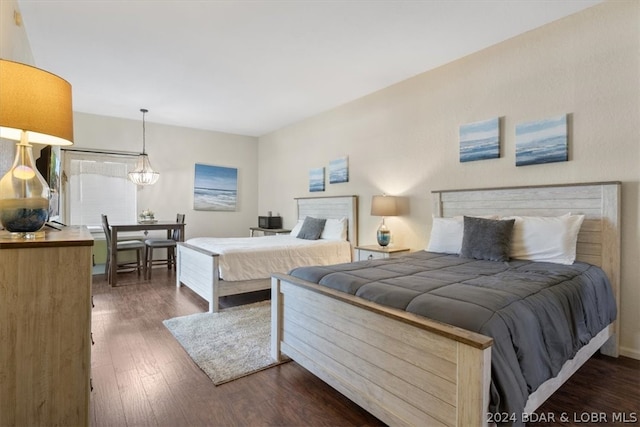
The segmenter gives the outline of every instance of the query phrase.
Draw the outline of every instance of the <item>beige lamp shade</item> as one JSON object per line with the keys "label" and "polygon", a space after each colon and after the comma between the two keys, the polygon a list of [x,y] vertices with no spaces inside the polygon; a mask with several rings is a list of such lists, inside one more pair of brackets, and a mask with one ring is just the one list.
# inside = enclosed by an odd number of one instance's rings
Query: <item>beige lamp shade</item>
{"label": "beige lamp shade", "polygon": [[383,196],[373,196],[371,206],[371,215],[376,216],[395,216],[398,214],[397,197],[391,196],[381,195]]}
{"label": "beige lamp shade", "polygon": [[0,59],[0,137],[20,141],[23,130],[27,133],[28,142],[51,145],[73,145],[73,121],[71,85],[65,80],[49,72],[24,64]]}

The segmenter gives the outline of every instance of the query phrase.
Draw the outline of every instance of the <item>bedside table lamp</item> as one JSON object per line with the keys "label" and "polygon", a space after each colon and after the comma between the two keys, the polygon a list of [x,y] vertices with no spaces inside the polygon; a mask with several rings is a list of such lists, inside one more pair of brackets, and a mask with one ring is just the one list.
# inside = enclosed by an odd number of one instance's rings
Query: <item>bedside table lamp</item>
{"label": "bedside table lamp", "polygon": [[398,214],[397,201],[396,197],[392,196],[383,195],[381,196],[373,196],[371,204],[371,215],[376,216],[382,216],[382,222],[377,231],[377,241],[380,246],[385,246],[389,245],[391,239],[391,235],[390,231],[385,224],[385,217],[390,216],[394,216]]}
{"label": "bedside table lamp", "polygon": [[9,231],[15,233],[24,238],[33,238],[35,232],[41,229],[49,218],[49,188],[46,182],[35,166],[32,150],[31,142],[48,145],[73,145],[73,121],[71,86],[67,81],[53,74],[31,66],[6,60],[0,60],[0,137],[18,141],[16,157],[11,168],[0,180],[0,222]]}

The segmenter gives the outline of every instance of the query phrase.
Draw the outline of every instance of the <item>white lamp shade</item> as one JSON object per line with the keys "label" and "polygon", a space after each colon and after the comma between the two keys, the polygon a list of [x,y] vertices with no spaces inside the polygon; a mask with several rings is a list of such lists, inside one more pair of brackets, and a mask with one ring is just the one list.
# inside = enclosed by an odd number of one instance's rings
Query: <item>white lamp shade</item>
{"label": "white lamp shade", "polygon": [[381,195],[383,196],[373,196],[371,204],[371,215],[376,216],[381,216],[385,217],[390,216],[395,216],[398,214],[397,197],[392,196]]}

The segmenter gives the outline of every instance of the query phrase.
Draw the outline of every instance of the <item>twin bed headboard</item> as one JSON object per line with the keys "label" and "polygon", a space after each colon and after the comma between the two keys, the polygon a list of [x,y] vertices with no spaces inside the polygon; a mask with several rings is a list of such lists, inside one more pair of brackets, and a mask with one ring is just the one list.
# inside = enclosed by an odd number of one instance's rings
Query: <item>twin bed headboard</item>
{"label": "twin bed headboard", "polygon": [[306,197],[302,198],[296,198],[298,209],[298,219],[303,219],[307,216],[330,219],[340,219],[346,217],[348,221],[348,239],[354,247],[358,245],[358,217],[357,213],[358,201],[358,196],[352,195],[347,196]]}

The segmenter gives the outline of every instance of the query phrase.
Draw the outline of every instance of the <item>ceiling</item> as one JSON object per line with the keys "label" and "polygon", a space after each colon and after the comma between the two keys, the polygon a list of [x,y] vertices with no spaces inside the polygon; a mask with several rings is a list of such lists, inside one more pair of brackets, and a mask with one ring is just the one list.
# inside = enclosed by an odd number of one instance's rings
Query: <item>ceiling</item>
{"label": "ceiling", "polygon": [[350,101],[601,2],[597,0],[430,0],[417,1],[387,0],[260,0],[246,1],[182,0],[17,0],[36,66],[62,76],[72,84],[74,111],[138,120],[142,119],[140,108],[148,108],[146,120],[151,122],[254,136],[262,135]]}

